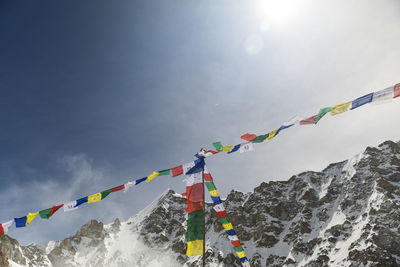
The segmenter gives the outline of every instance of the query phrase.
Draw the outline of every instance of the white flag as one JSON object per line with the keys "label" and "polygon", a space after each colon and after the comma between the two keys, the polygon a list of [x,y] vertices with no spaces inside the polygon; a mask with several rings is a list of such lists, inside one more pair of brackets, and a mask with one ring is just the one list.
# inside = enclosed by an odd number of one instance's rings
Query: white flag
{"label": "white flag", "polygon": [[64,212],[67,212],[72,211],[78,209],[78,207],[76,207],[77,202],[75,201],[70,201],[72,202],[65,203],[63,207],[64,208]]}
{"label": "white flag", "polygon": [[124,185],[124,192],[126,192],[132,188],[136,183],[134,180],[133,182],[129,182],[125,184]]}
{"label": "white flag", "polygon": [[12,224],[13,226],[14,220],[11,220],[7,222],[1,224],[3,228],[5,235],[8,231],[10,227],[11,229]]}
{"label": "white flag", "polygon": [[194,161],[181,165],[183,166],[183,174],[187,174],[185,173],[191,169],[191,168],[195,166],[195,165]]}
{"label": "white flag", "polygon": [[389,102],[393,99],[394,88],[393,87],[389,87],[389,88],[384,89],[373,93],[372,105],[373,104],[383,104]]}
{"label": "white flag", "polygon": [[202,172],[197,172],[199,173],[195,173],[187,175],[186,174],[186,179],[182,180],[186,182],[186,186],[193,186],[194,184],[198,184],[203,182]]}
{"label": "white flag", "polygon": [[219,204],[218,204],[213,207],[216,212],[220,212],[225,211],[224,205],[221,203]]}
{"label": "white flag", "polygon": [[255,151],[254,148],[253,144],[251,143],[247,143],[245,144],[241,144],[239,151],[241,153],[249,152],[251,151]]}
{"label": "white flag", "polygon": [[246,261],[242,263],[242,266],[245,267],[250,267],[250,265],[249,261]]}
{"label": "white flag", "polygon": [[237,235],[232,236],[228,235],[229,240],[232,241],[238,241],[238,239]]}

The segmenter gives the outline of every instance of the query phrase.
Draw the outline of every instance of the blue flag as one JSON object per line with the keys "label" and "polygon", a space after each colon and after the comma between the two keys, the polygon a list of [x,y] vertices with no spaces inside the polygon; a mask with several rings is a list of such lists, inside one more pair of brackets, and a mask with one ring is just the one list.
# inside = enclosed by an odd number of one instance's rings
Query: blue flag
{"label": "blue flag", "polygon": [[78,206],[87,202],[88,202],[88,197],[86,197],[76,200],[76,204],[75,207],[79,207]]}
{"label": "blue flag", "polygon": [[373,98],[373,93],[371,93],[364,96],[358,98],[353,101],[352,100],[352,105],[350,109],[352,110],[359,107],[363,105],[371,102]]}
{"label": "blue flag", "polygon": [[19,218],[15,218],[14,220],[17,228],[21,227],[25,227],[26,226],[27,216],[26,216]]}

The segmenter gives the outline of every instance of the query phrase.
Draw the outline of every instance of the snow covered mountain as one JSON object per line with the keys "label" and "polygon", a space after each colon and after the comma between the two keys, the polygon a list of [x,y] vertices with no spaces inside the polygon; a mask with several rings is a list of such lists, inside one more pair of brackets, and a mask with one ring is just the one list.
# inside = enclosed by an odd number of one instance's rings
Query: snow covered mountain
{"label": "snow covered mountain", "polygon": [[[293,176],[287,181],[275,181],[263,183],[248,193],[233,191],[228,195],[224,204],[238,235],[253,266],[400,266],[400,143],[388,141],[375,148],[368,147],[364,152],[346,161],[332,164],[320,172],[306,172]],[[189,266],[198,266],[199,257],[185,257],[185,199],[169,189],[145,209],[125,222],[120,222],[117,218],[113,224],[105,225],[93,219],[79,229],[74,236],[55,242],[51,241],[44,247],[34,245],[20,246],[17,241],[7,236],[0,237],[0,246],[4,255],[0,254],[0,266],[6,266],[8,260],[10,266]],[[210,204],[208,204],[206,220],[207,242],[207,266],[241,266]]]}

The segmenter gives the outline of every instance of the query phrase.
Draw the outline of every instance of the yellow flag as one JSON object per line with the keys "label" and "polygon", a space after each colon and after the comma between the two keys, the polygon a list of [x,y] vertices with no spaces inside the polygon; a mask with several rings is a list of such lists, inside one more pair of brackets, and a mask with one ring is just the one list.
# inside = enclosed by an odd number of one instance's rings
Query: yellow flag
{"label": "yellow flag", "polygon": [[236,252],[239,258],[243,258],[247,256],[246,255],[244,251],[240,251],[242,252]]}
{"label": "yellow flag", "polygon": [[29,213],[27,216],[26,225],[27,227],[38,214],[40,212],[35,212],[37,213]]}
{"label": "yellow flag", "polygon": [[216,197],[220,196],[219,195],[218,191],[215,189],[214,190],[210,190],[209,193],[212,195],[210,196]]}
{"label": "yellow flag", "polygon": [[229,146],[224,146],[221,148],[221,152],[222,151],[230,152],[233,148],[235,146],[231,145]]}
{"label": "yellow flag", "polygon": [[348,111],[349,108],[352,102],[351,101],[349,102],[337,105],[333,107],[332,108],[330,112],[331,116],[332,116]]}
{"label": "yellow flag", "polygon": [[196,241],[191,241],[187,242],[187,256],[195,256],[202,255],[203,253],[203,240],[194,240]]}
{"label": "yellow flag", "polygon": [[146,182],[149,182],[159,175],[159,173],[158,172],[154,172],[154,171],[147,177]]}
{"label": "yellow flag", "polygon": [[91,203],[100,201],[102,197],[101,198],[101,193],[98,193],[88,196],[88,203]]}
{"label": "yellow flag", "polygon": [[275,137],[276,134],[279,129],[278,127],[278,129],[271,131],[266,139],[266,140],[270,140]]}
{"label": "yellow flag", "polygon": [[230,223],[225,224],[221,225],[224,227],[225,231],[233,230],[233,225]]}

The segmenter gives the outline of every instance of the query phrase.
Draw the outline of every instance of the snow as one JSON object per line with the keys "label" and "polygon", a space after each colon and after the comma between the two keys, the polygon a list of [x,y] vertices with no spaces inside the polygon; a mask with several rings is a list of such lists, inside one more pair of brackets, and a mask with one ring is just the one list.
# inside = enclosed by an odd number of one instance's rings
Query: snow
{"label": "snow", "polygon": [[349,160],[347,162],[343,168],[343,170],[346,174],[346,177],[348,180],[352,178],[356,172],[354,166],[358,163],[364,158],[368,156],[363,153],[360,153],[358,154]]}

